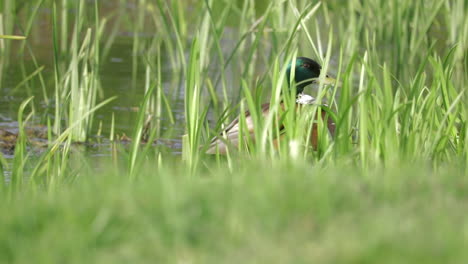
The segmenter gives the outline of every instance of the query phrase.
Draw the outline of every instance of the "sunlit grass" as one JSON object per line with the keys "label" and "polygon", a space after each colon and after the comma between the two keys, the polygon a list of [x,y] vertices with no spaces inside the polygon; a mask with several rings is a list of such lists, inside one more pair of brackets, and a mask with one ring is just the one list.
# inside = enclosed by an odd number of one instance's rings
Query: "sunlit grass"
{"label": "sunlit grass", "polygon": [[25,36],[11,35],[0,35],[0,39],[4,39],[19,40],[23,40],[27,38]]}
{"label": "sunlit grass", "polygon": [[[33,65],[21,60],[21,78],[9,93],[14,95],[23,88],[36,97],[25,98],[18,112],[18,137],[12,161],[0,156],[0,176],[4,177],[0,193],[6,201],[2,206],[0,254],[5,262],[11,263],[64,261],[59,256],[70,256],[71,262],[145,261],[210,263],[229,262],[326,262],[408,262],[441,263],[465,259],[464,211],[468,155],[467,107],[466,103],[468,30],[466,15],[468,7],[464,0],[396,1],[214,1],[115,0],[110,12],[104,2],[29,0],[6,0],[0,10],[0,80],[5,79],[8,66],[15,64],[16,53],[28,53]],[[131,37],[131,57],[126,60],[130,80],[126,93],[143,95],[129,127],[132,131],[129,145],[119,144],[118,126],[122,121],[117,113],[103,113],[112,117],[109,131],[101,131],[113,143],[103,156],[91,156],[77,143],[90,141],[96,131],[95,112],[114,98],[112,87],[103,86],[101,71],[122,31]],[[312,57],[324,67],[319,79],[330,73],[341,85],[308,87],[305,92],[317,98],[318,104],[296,111],[294,83],[290,91],[285,77],[287,64],[298,56]],[[252,138],[248,136],[245,117],[240,117],[240,144],[229,149],[228,155],[205,155],[204,151],[213,136],[219,135],[229,122],[245,111],[251,112],[255,128]],[[48,147],[35,152],[25,132],[34,115],[42,115],[48,127]],[[41,18],[51,22],[50,65],[34,55],[34,36],[41,33]],[[335,137],[328,135],[324,121],[318,120],[320,135],[317,149],[312,148],[307,136],[312,126],[311,118],[323,111],[336,121]],[[167,148],[160,140],[180,140],[183,150]],[[261,113],[261,104],[271,103],[271,112],[264,117]],[[284,125],[283,142],[275,144],[280,132],[280,122]],[[27,36],[16,49],[12,45],[18,41],[16,36]]]}

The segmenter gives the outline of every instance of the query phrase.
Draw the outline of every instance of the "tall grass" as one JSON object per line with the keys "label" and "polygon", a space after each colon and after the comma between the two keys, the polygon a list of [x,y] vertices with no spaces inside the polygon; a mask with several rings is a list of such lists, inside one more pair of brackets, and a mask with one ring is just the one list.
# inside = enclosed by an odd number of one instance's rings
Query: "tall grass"
{"label": "tall grass", "polygon": [[[388,165],[401,160],[411,162],[422,160],[437,166],[466,156],[466,107],[465,102],[466,66],[466,19],[459,11],[467,8],[463,1],[432,0],[430,5],[417,1],[404,1],[400,4],[378,1],[368,2],[350,1],[344,4],[335,1],[312,3],[297,1],[260,3],[245,1],[240,5],[229,1],[224,5],[208,0],[192,5],[200,16],[188,19],[185,13],[190,12],[179,1],[169,4],[163,1],[136,1],[136,12],[115,20],[108,33],[113,40],[119,27],[135,32],[132,55],[132,80],[140,78],[139,64],[145,69],[145,86],[130,88],[137,92],[146,93],[155,86],[154,93],[144,105],[147,116],[136,123],[134,141],[147,140],[148,127],[154,138],[163,137],[172,138],[182,136],[171,133],[161,134],[162,127],[175,125],[173,104],[185,100],[185,124],[187,136],[183,153],[189,167],[196,168],[204,158],[201,154],[202,146],[221,131],[237,114],[249,110],[252,114],[256,129],[254,138],[243,143],[235,152],[278,159],[294,157],[330,165],[345,161],[365,168],[377,165]],[[99,71],[103,55],[100,46],[105,45],[105,57],[112,43],[104,40],[107,28],[115,13],[102,17],[98,1],[91,7],[79,2],[73,4],[62,2],[58,8],[52,4],[55,95],[54,132],[58,135],[73,124],[71,140],[86,141],[93,126],[93,115],[81,118],[95,106],[101,88]],[[306,134],[311,125],[300,121],[302,114],[287,110],[294,108],[294,97],[284,80],[284,70],[291,58],[299,55],[312,57],[323,65],[323,73],[337,76],[341,86],[329,87],[318,86],[306,91],[317,97],[319,103],[328,102],[330,113],[337,123],[335,138],[321,137],[319,150],[315,151],[308,147]],[[285,141],[276,149],[272,144],[278,135],[280,119],[286,126]],[[270,102],[273,110],[266,119],[259,112],[262,102]],[[34,78],[44,78],[39,69],[28,75],[20,85]],[[32,3],[34,18],[39,6],[50,5],[46,0]],[[143,39],[147,30],[157,30],[154,38]],[[31,18],[26,25],[26,33],[35,32]],[[325,110],[312,105],[311,115]],[[11,33],[14,25],[10,20],[5,27]],[[287,107],[284,113],[278,107],[281,100]],[[122,22],[136,16],[135,24]],[[160,73],[167,64],[171,73]],[[239,138],[246,139],[246,131],[242,130]],[[327,132],[319,119],[319,130]],[[120,1],[116,10],[122,10],[124,3]],[[43,92],[44,100],[48,101],[47,92]],[[245,120],[240,118],[241,125],[245,127]],[[77,11],[70,16],[70,8]],[[8,8],[14,5],[9,1]]]}
{"label": "tall grass", "polygon": [[[58,135],[62,130],[62,117],[65,115],[67,119],[67,127],[79,120],[81,120],[77,126],[73,129],[71,136],[72,140],[77,141],[86,141],[93,123],[93,115],[89,116],[85,120],[81,118],[96,105],[97,96],[100,85],[99,77],[100,53],[99,42],[103,30],[100,26],[100,21],[97,1],[94,6],[94,19],[95,23],[93,28],[85,28],[83,19],[85,10],[83,1],[79,1],[75,7],[78,12],[75,16],[73,31],[70,48],[67,52],[69,54],[64,54],[64,43],[69,37],[62,35],[60,41],[58,36],[59,26],[56,19],[57,15],[55,5],[54,6],[53,22],[54,26],[53,33],[54,39],[55,75],[55,97],[56,101],[54,131]],[[67,23],[60,25],[62,34],[66,33]],[[69,57],[69,61],[61,60],[62,56]],[[84,36],[81,32],[85,31]],[[62,47],[60,51],[58,47]]]}
{"label": "tall grass", "polygon": [[[466,108],[463,103],[466,78],[464,61],[466,46],[465,18],[456,10],[466,10],[465,4],[461,1],[434,0],[430,6],[420,1],[402,1],[401,5],[380,1],[365,3],[350,1],[345,4],[333,1],[325,3],[307,3],[303,1],[272,2],[259,9],[258,3],[247,1],[240,5],[228,1],[225,6],[209,1],[194,3],[193,8],[203,15],[188,19],[184,14],[189,11],[179,3],[137,1],[135,17],[135,23],[122,24],[120,17],[116,24],[134,31],[132,67],[133,80],[139,78],[139,64],[145,65],[146,91],[157,81],[155,101],[149,103],[146,112],[157,116],[153,123],[166,119],[174,121],[172,104],[184,99],[188,143],[187,154],[192,165],[198,163],[199,148],[239,113],[248,110],[254,113],[258,130],[254,140],[240,148],[271,157],[284,158],[291,155],[289,146],[308,146],[301,135],[307,129],[307,125],[299,129],[296,114],[288,111],[285,116],[287,139],[277,155],[272,143],[278,132],[277,109],[265,120],[257,113],[262,102],[270,101],[275,107],[288,91],[284,82],[284,69],[290,58],[297,55],[313,57],[323,65],[323,70],[338,77],[342,86],[329,88],[320,86],[306,92],[314,94],[320,100],[328,101],[337,120],[336,137],[332,140],[324,138],[318,153],[304,147],[302,158],[328,163],[347,159],[364,167],[374,164],[389,164],[398,160],[428,160],[435,165],[451,160],[466,152],[464,144]],[[53,12],[55,44],[56,100],[54,131],[59,134],[64,118],[70,124],[95,104],[97,92],[100,88],[99,73],[102,35],[110,17],[100,17],[97,2],[92,10],[78,2],[75,7],[78,12],[74,19],[70,50],[65,51],[71,18],[66,10],[72,6],[61,4],[60,12]],[[94,122],[91,115],[72,134],[73,140],[85,141]],[[142,38],[147,30],[158,30],[154,38],[147,41]],[[160,68],[165,62],[171,67],[172,73],[162,76]],[[287,108],[294,106],[293,100],[287,99]],[[163,82],[172,84],[168,90],[163,89]],[[449,35],[445,43],[436,40]],[[144,121],[135,130],[143,131]],[[158,54],[164,51],[169,55],[163,58]],[[211,104],[208,113],[204,101]],[[135,91],[143,91],[143,87],[134,87]],[[181,136],[167,133],[165,137]],[[111,38],[116,38],[113,26]],[[192,56],[185,55],[190,48]],[[140,57],[147,48],[148,54]],[[105,42],[106,50],[111,43]],[[320,107],[311,112],[322,111]]]}
{"label": "tall grass", "polygon": [[[116,1],[113,12],[101,9],[105,2],[28,1],[5,20],[6,11],[20,5],[18,1],[6,0],[0,15],[0,74],[4,74],[10,50],[3,45],[23,31],[27,37],[21,52],[28,51],[33,60],[33,71],[26,66],[17,87],[28,86],[29,91],[42,90],[42,94],[24,102],[18,112],[19,137],[12,162],[0,157],[0,173],[5,179],[0,195],[9,199],[0,206],[2,216],[0,250],[7,263],[22,263],[31,254],[41,262],[52,262],[64,255],[78,262],[140,261],[157,259],[163,262],[234,262],[240,260],[294,262],[387,262],[407,260],[414,262],[447,262],[465,259],[464,213],[463,206],[468,157],[467,94],[468,5],[463,0],[397,1],[240,1],[172,1],[152,0]],[[96,110],[113,99],[112,89],[101,84],[101,71],[120,32],[131,33],[131,57],[128,61],[130,83],[128,93],[143,95],[133,122],[131,144],[117,144],[119,114],[112,113],[111,131],[104,131],[114,143],[108,157],[92,157],[76,144],[92,137]],[[317,98],[317,104],[295,111],[295,83],[286,84],[286,66],[298,56],[312,57],[322,65],[321,80],[327,74],[336,77],[340,85],[308,87],[305,92]],[[52,117],[48,117],[49,145],[34,155],[24,130],[31,121],[27,109],[42,101],[55,102]],[[212,137],[220,135],[228,123],[247,110],[251,113],[255,129],[252,138],[246,130],[246,118],[240,115],[240,144],[230,148],[227,156],[203,154]],[[29,42],[39,30],[41,7],[50,10],[53,68],[49,69],[34,54],[34,45]],[[324,111],[336,122],[335,136],[331,137],[322,119],[313,119]],[[320,132],[318,147],[313,149],[307,136],[315,122]],[[164,139],[182,141],[182,157],[173,154],[176,150],[165,147]],[[270,102],[271,110],[265,117],[260,111],[264,102]],[[441,249],[445,250],[436,261],[427,257]],[[23,14],[30,14],[32,19],[20,20]],[[31,112],[37,115],[40,108],[34,107]],[[56,250],[45,250],[43,244]]]}
{"label": "tall grass", "polygon": [[[16,1],[8,0],[2,3],[0,14],[0,35],[4,36],[10,36],[14,35],[13,32],[13,23],[15,16],[14,7]],[[0,40],[0,54],[1,58],[0,65],[0,83],[3,79],[3,72],[9,64],[10,56],[9,56],[11,44],[9,41],[4,40],[5,37],[1,37]]]}

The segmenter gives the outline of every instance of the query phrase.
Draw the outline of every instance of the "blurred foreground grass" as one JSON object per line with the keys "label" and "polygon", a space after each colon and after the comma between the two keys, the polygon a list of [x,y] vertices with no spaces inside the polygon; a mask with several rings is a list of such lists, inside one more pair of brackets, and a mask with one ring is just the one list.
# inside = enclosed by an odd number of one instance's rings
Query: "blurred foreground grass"
{"label": "blurred foreground grass", "polygon": [[467,204],[468,179],[465,174],[450,168],[436,172],[423,166],[418,169],[400,167],[362,171],[345,168],[323,169],[304,164],[289,165],[285,164],[272,165],[259,161],[234,165],[237,169],[230,173],[223,168],[201,169],[199,173],[190,177],[181,168],[167,167],[155,171],[151,167],[144,170],[137,181],[129,181],[127,177],[118,173],[90,171],[88,175],[53,192],[41,190],[2,194],[0,226],[0,262],[5,263],[287,263],[463,263],[468,257],[465,245],[468,241]]}
{"label": "blurred foreground grass", "polygon": [[[467,98],[468,40],[467,5],[465,0],[395,1],[303,1],[186,1],[180,0],[96,1],[0,0],[0,35],[25,35],[27,40],[0,39],[0,90],[16,96],[21,90],[25,101],[13,115],[18,134],[12,161],[0,156],[0,176],[4,176],[0,190],[0,263],[393,263],[466,263],[468,230],[467,214],[468,154]],[[280,73],[290,58],[297,55],[314,58],[343,84],[339,87],[306,91],[328,101],[337,118],[337,133],[334,139],[323,139],[317,152],[307,148],[294,115],[288,116],[287,141],[278,152],[272,145],[275,129],[259,118],[257,138],[263,145],[252,144],[228,157],[205,157],[199,148],[240,112],[258,109],[261,102],[278,101],[286,86]],[[135,95],[143,99],[125,121],[114,108],[96,115],[94,111],[113,99],[114,89],[102,80],[106,72],[112,72],[105,78],[112,79],[126,74],[121,105]],[[37,119],[48,128],[46,146],[39,154],[33,152],[24,128]],[[179,126],[187,134],[183,161],[165,144],[140,144],[140,140],[181,140]],[[88,140],[97,135],[105,150],[95,155],[82,151],[88,146],[75,143]],[[130,145],[116,143],[118,124],[123,124],[133,133]],[[45,62],[35,56],[35,41],[43,37],[48,45]],[[102,70],[104,65],[116,60],[126,65],[127,71]],[[112,53],[118,38],[131,43],[131,51],[119,47]],[[15,82],[8,71],[12,65],[17,66],[21,79]],[[17,105],[2,97],[14,109]]]}

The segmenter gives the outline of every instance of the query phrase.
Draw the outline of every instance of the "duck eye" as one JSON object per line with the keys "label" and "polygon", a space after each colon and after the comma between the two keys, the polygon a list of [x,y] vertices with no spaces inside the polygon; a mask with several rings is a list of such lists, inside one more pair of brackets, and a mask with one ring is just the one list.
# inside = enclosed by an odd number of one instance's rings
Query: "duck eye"
{"label": "duck eye", "polygon": [[310,68],[310,65],[308,64],[303,64],[302,66],[305,68]]}

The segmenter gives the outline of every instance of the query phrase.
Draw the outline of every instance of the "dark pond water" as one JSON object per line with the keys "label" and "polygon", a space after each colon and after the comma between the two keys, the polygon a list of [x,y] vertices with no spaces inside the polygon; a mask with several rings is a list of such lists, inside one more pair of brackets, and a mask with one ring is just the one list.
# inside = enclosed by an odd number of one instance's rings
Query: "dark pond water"
{"label": "dark pond water", "polygon": [[[132,80],[132,45],[131,38],[122,32],[113,45],[108,56],[102,63],[100,71],[100,77],[103,95],[97,102],[116,95],[116,99],[98,110],[95,115],[90,141],[86,146],[89,153],[93,155],[108,155],[110,149],[109,133],[111,129],[112,115],[115,119],[115,135],[124,137],[132,135],[140,104],[144,95],[144,70],[141,66],[136,81]],[[34,116],[27,129],[30,139],[36,143],[44,142],[44,138],[47,134],[47,118],[54,119],[54,109],[53,96],[54,92],[53,73],[53,54],[48,43],[40,42],[33,47],[39,64],[45,66],[43,73],[48,96],[52,99],[50,103],[46,104],[41,86],[37,80],[33,80],[28,86],[15,87],[24,79],[19,61],[12,60],[5,71],[3,84],[0,90],[0,148],[6,158],[11,158],[13,153],[13,147],[9,145],[12,138],[8,138],[9,133],[16,134],[18,130],[17,116],[19,107],[23,101],[29,97],[34,96],[33,104]],[[155,143],[166,145],[177,153],[181,148],[181,142],[180,137],[184,132],[183,124],[184,120],[184,111],[183,96],[170,101],[176,124],[162,126],[162,132],[170,130],[171,138],[166,138]],[[33,72],[36,68],[26,66],[27,75]],[[24,58],[24,64],[31,65],[30,58]],[[168,89],[169,83],[163,83],[164,87]]]}

